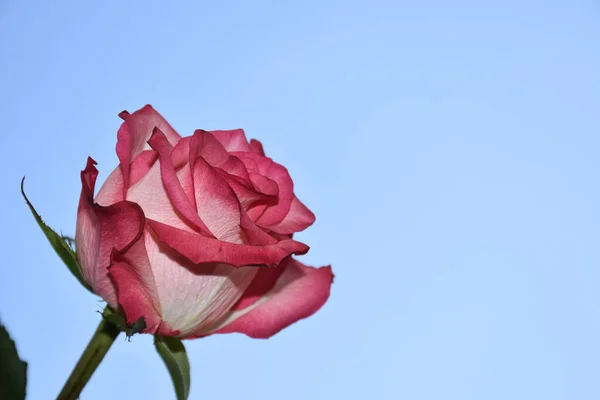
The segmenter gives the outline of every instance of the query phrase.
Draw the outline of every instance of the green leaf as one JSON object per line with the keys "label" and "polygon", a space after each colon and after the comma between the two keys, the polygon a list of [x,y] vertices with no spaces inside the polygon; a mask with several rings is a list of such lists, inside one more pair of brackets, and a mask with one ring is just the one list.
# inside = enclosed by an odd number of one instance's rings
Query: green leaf
{"label": "green leaf", "polygon": [[185,348],[182,342],[178,339],[174,337],[157,337],[155,339],[155,347],[162,358],[170,374],[174,385],[178,400],[187,400],[190,388],[190,367]]}
{"label": "green leaf", "polygon": [[60,235],[46,225],[27,197],[24,191],[24,185],[25,177],[22,178],[21,185],[21,192],[36,221],[40,227],[55,251],[71,272],[83,286],[91,292],[93,291],[85,281],[75,253],[68,242],[68,239]]}
{"label": "green leaf", "polygon": [[11,400],[21,400],[25,399],[27,378],[27,363],[20,359],[14,342],[7,331],[4,326],[0,322],[0,399]]}

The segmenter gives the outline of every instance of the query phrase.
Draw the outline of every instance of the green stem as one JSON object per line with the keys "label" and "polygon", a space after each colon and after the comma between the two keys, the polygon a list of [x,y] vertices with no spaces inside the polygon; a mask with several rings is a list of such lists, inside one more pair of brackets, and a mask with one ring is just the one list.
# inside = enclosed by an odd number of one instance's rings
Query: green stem
{"label": "green stem", "polygon": [[81,392],[121,331],[105,318],[113,312],[108,306],[104,311],[102,320],[99,325],[64,386],[56,400],[75,400],[79,398]]}

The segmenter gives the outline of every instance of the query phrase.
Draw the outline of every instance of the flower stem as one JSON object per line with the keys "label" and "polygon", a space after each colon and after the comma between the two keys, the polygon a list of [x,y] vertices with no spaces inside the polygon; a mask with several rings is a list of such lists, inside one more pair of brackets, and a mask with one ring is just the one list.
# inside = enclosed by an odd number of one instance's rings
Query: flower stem
{"label": "flower stem", "polygon": [[107,316],[114,313],[107,305],[104,311],[102,320],[91,339],[72,372],[57,398],[57,400],[75,400],[79,398],[81,392],[121,331],[121,330],[107,320]]}

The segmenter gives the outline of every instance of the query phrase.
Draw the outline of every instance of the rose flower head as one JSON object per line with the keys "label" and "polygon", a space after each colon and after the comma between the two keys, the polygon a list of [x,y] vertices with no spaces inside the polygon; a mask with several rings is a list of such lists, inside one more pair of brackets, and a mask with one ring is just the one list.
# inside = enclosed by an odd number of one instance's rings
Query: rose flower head
{"label": "rose flower head", "polygon": [[293,323],[314,313],[324,304],[329,296],[333,275],[330,267],[312,268],[297,261],[291,256],[305,254],[310,247],[292,238],[294,233],[304,230],[315,221],[314,214],[295,196],[292,180],[286,168],[267,157],[260,142],[247,140],[243,130],[208,131],[196,130],[191,136],[182,137],[148,104],[132,114],[124,112],[119,115],[124,121],[119,130],[116,151],[120,163],[94,196],[98,171],[91,157],[81,175],[82,189],[78,211],[75,241],[78,259],[84,279],[93,291],[124,316],[128,324],[145,319],[144,333],[192,338],[218,333],[240,332],[254,338],[267,338]]}

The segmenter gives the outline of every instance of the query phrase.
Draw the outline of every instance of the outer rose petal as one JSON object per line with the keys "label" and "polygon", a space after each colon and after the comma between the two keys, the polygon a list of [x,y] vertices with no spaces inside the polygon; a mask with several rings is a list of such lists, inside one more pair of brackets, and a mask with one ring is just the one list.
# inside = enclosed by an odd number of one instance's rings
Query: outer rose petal
{"label": "outer rose petal", "polygon": [[250,144],[250,146],[253,152],[258,154],[262,156],[265,156],[265,154],[263,146],[261,142],[255,139],[251,139]]}
{"label": "outer rose petal", "polygon": [[229,312],[221,322],[207,329],[197,332],[194,337],[203,336],[213,333],[231,333],[236,332],[243,333],[253,338],[268,338],[290,325],[313,314],[320,309],[329,297],[331,285],[333,281],[333,274],[329,266],[316,269],[306,266],[295,260],[291,259],[272,289],[248,307]]}
{"label": "outer rose petal", "polygon": [[258,246],[237,244],[225,242],[198,234],[185,231],[148,219],[147,222],[160,241],[179,253],[195,264],[206,263],[222,263],[237,267],[248,266],[257,266],[276,267],[286,258],[293,254],[301,255],[306,253],[309,247],[302,243],[292,240],[286,240],[270,245]]}
{"label": "outer rose petal", "polygon": [[140,207],[134,203],[123,201],[107,207],[103,207],[93,202],[93,196],[95,183],[98,172],[94,166],[95,161],[89,157],[87,165],[81,174],[82,184],[82,191],[78,210],[76,236],[76,245],[78,257],[85,280],[89,283],[95,293],[99,295],[113,307],[117,307],[117,300],[113,285],[108,276],[108,270],[111,254],[114,249],[121,250],[127,249],[139,237],[139,233],[144,223],[144,215]]}
{"label": "outer rose petal", "polygon": [[252,150],[247,140],[243,129],[236,129],[234,130],[220,130],[210,131],[215,137],[223,146],[228,152],[239,151],[248,152]]}
{"label": "outer rose petal", "polygon": [[170,126],[164,118],[149,105],[147,105],[130,115],[127,111],[120,112],[119,116],[125,121],[121,126],[117,134],[118,140],[116,150],[122,172],[124,187],[124,192],[131,186],[130,181],[130,164],[142,151],[150,149],[147,143],[153,132],[154,128],[157,128],[164,132],[169,142],[173,145],[177,143],[181,138],[177,132]]}
{"label": "outer rose petal", "polygon": [[277,281],[285,270],[286,265],[282,265],[277,268],[260,268],[249,287],[245,291],[236,304],[232,307],[231,311],[241,310],[250,306],[260,299],[273,289]]}
{"label": "outer rose petal", "polygon": [[143,332],[155,334],[161,322],[160,307],[155,280],[146,250],[144,231],[141,231],[138,240],[128,249],[124,251],[114,251],[111,258],[111,265],[109,269],[109,275],[115,285],[118,302],[124,311],[128,323],[132,324],[141,317],[145,318],[146,327]]}
{"label": "outer rose petal", "polygon": [[179,331],[176,336],[186,336],[195,331],[212,324],[225,314],[237,301],[251,282],[259,268],[236,268],[222,264],[195,265],[162,243],[158,242],[154,235],[146,234],[146,247],[157,286],[163,324]]}

